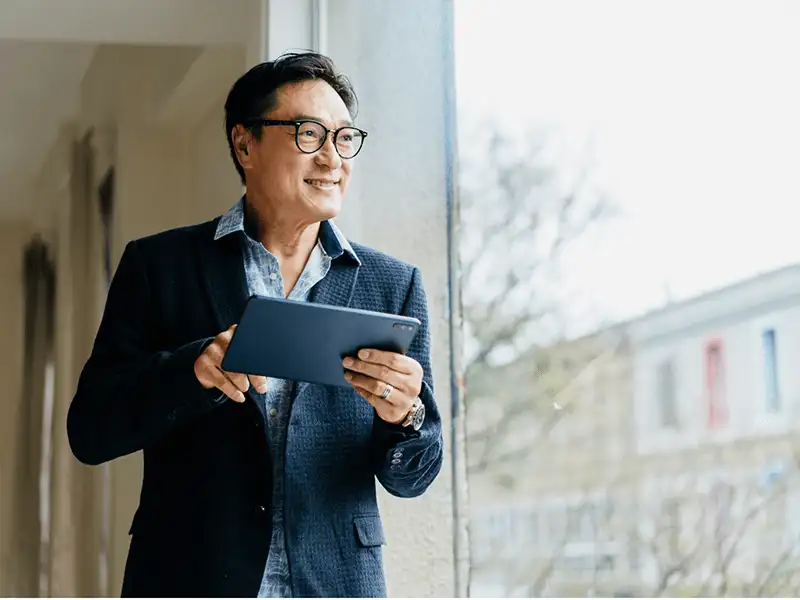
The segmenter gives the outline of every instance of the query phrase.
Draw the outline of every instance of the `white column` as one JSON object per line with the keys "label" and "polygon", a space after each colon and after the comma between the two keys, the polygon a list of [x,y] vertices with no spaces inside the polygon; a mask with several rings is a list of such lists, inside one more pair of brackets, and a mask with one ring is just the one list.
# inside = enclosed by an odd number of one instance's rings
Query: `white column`
{"label": "white column", "polygon": [[434,485],[419,499],[401,500],[382,495],[381,504],[389,542],[385,553],[390,595],[428,597],[463,595],[463,577],[456,578],[456,549],[461,573],[463,568],[463,525],[454,526],[454,500],[464,503],[463,444],[453,422],[451,365],[450,278],[449,207],[453,201],[453,162],[455,149],[452,38],[452,4],[443,1],[337,0],[328,5],[328,53],[353,82],[361,104],[357,123],[370,133],[359,159],[344,210],[338,221],[350,238],[387,252],[421,267],[429,300],[433,344],[432,355],[437,399],[443,419],[446,448],[444,468]]}
{"label": "white column", "polygon": [[324,15],[324,5],[321,13],[318,6],[319,2],[314,0],[252,0],[253,28],[250,33],[251,39],[248,49],[248,66],[267,60],[271,60],[287,51],[313,50],[319,48],[320,30],[315,24],[324,25],[318,15]]}

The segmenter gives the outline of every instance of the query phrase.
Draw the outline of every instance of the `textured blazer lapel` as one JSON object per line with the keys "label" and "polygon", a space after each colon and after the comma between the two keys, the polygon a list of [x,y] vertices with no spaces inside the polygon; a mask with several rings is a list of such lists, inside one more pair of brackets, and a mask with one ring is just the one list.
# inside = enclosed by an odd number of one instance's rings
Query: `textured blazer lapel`
{"label": "textured blazer lapel", "polygon": [[332,261],[329,272],[313,289],[309,300],[314,303],[346,307],[350,305],[355,287],[359,269],[359,265],[348,259],[346,255],[342,255],[341,257]]}
{"label": "textured blazer lapel", "polygon": [[[249,296],[249,292],[245,275],[243,256],[235,235],[228,235],[218,240],[213,239],[216,222],[210,236],[204,236],[199,245],[200,265],[206,291],[211,303],[219,332],[223,332],[239,321]],[[265,397],[253,391],[246,394],[251,397],[264,419],[266,419]]]}
{"label": "textured blazer lapel", "polygon": [[200,266],[203,276],[205,287],[213,308],[217,324],[220,332],[225,331],[239,320],[249,296],[245,273],[242,253],[233,234],[217,240],[213,240],[213,236],[202,240],[200,246]]}

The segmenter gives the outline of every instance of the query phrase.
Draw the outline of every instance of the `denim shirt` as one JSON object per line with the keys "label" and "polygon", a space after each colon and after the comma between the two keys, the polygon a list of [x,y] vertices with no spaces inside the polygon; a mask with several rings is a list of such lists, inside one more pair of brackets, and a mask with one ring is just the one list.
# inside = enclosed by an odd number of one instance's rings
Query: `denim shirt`
{"label": "denim shirt", "polygon": [[[294,389],[294,382],[286,380],[269,378],[265,402],[267,414],[267,432],[271,458],[274,484],[272,498],[272,534],[267,562],[258,594],[258,598],[292,597],[291,577],[285,541],[283,488],[286,439]],[[246,279],[249,293],[278,298],[284,298],[284,288],[278,260],[257,239],[251,223],[245,223],[244,196],[219,220],[214,240],[230,235],[240,235]],[[345,252],[358,260],[351,246],[333,223],[327,220],[321,224],[319,238],[300,277],[288,298],[297,301],[308,301],[312,288],[327,275],[333,259]]]}

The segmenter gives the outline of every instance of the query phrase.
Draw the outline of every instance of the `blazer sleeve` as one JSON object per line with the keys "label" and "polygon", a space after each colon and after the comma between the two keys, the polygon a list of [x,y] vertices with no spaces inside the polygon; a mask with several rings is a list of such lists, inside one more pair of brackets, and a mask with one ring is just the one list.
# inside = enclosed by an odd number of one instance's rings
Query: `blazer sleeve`
{"label": "blazer sleeve", "polygon": [[73,454],[82,463],[96,465],[137,451],[158,440],[177,426],[223,402],[226,397],[217,390],[206,390],[195,377],[193,363],[213,338],[194,341],[171,351],[159,351],[153,347],[154,302],[139,248],[134,240],[127,245],[110,287],[104,312],[91,354],[82,371],[67,417],[67,434]]}
{"label": "blazer sleeve", "polygon": [[440,472],[443,460],[443,442],[441,418],[434,395],[433,378],[430,361],[430,339],[427,300],[419,270],[415,268],[401,314],[417,318],[422,323],[407,354],[418,361],[423,369],[423,382],[420,397],[426,409],[425,421],[419,431],[385,422],[376,415],[373,424],[373,437],[376,450],[376,477],[390,494],[400,497],[415,497],[421,495],[431,484]]}

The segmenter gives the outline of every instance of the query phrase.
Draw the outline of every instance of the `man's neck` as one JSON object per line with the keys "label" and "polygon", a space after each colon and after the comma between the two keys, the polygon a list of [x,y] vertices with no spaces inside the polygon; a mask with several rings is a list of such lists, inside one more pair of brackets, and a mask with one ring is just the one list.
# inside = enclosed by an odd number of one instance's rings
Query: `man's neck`
{"label": "man's neck", "polygon": [[280,215],[278,211],[270,210],[269,205],[256,206],[254,202],[245,201],[245,217],[247,230],[256,239],[262,243],[265,248],[283,262],[284,259],[293,262],[299,258],[305,264],[318,240],[320,223],[286,219],[286,215]]}
{"label": "man's neck", "polygon": [[252,232],[253,237],[259,240],[268,252],[277,258],[284,285],[284,295],[288,297],[303,271],[318,241],[320,222],[311,223],[289,220],[263,206],[270,206],[266,203],[255,209],[255,203],[245,201],[245,217],[246,229]]}

